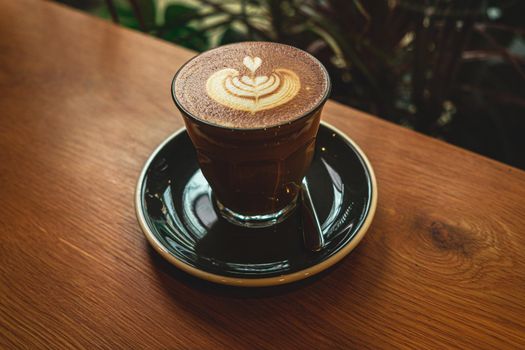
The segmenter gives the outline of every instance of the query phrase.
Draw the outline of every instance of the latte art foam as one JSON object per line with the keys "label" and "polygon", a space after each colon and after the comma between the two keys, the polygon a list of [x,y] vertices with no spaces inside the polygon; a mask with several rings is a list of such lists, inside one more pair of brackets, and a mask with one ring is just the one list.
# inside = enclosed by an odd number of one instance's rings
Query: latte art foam
{"label": "latte art foam", "polygon": [[211,75],[207,82],[206,87],[207,94],[213,99],[223,105],[238,110],[248,111],[253,113],[259,111],[273,108],[288,102],[296,96],[300,88],[300,78],[291,70],[278,68],[273,71],[270,76],[262,75],[255,75],[257,68],[261,65],[262,61],[260,57],[254,57],[246,56],[243,61],[244,65],[251,71],[252,75],[240,75],[239,71],[229,68],[222,69]]}
{"label": "latte art foam", "polygon": [[325,97],[328,87],[328,77],[325,70],[317,60],[305,52],[287,45],[259,42],[250,42],[224,46],[197,56],[179,71],[174,83],[176,102],[194,117],[217,125],[239,128],[258,128],[281,124],[299,117],[315,108]]}

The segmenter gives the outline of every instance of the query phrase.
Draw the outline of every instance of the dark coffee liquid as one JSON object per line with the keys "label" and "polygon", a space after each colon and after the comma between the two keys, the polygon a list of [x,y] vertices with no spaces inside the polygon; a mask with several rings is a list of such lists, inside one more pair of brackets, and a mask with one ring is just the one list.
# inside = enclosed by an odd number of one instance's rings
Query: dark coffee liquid
{"label": "dark coffee liquid", "polygon": [[329,80],[326,71],[316,59],[301,50],[285,45],[269,43],[240,43],[219,48],[197,56],[178,72],[173,85],[174,100],[183,114],[188,133],[196,149],[201,170],[211,186],[218,202],[231,211],[243,216],[271,215],[293,205],[300,190],[300,184],[312,160],[315,146],[315,138],[319,126],[321,109],[326,99],[329,88]]}
{"label": "dark coffee liquid", "polygon": [[260,215],[277,212],[295,200],[300,189],[300,183],[310,164],[314,153],[316,135],[320,119],[320,109],[309,116],[294,123],[268,129],[242,131],[220,128],[197,122],[190,118],[185,118],[187,129],[197,151],[199,163],[204,175],[212,186],[215,196],[227,208],[244,215]]}

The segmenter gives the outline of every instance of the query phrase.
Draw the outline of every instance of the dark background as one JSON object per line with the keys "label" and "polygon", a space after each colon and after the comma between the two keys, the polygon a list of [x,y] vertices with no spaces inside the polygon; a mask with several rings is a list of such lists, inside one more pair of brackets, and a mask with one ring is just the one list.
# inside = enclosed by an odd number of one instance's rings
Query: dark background
{"label": "dark background", "polygon": [[250,40],[275,41],[290,44],[308,51],[321,60],[329,70],[333,85],[332,99],[371,113],[380,117],[512,165],[525,169],[525,1],[515,0],[434,1],[414,0],[332,0],[317,1],[224,0],[59,0],[67,4],[197,51],[203,51],[222,44]]}

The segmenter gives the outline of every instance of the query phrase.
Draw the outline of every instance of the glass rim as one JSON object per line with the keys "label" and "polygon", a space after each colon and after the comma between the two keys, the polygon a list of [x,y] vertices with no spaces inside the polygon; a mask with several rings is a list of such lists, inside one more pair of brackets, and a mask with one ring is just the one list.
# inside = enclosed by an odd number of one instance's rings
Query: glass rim
{"label": "glass rim", "polygon": [[[306,118],[323,106],[327,100],[331,92],[332,87],[330,77],[326,68],[316,57],[305,51],[291,45],[266,41],[248,41],[246,42],[241,42],[224,45],[199,53],[184,63],[177,71],[172,79],[171,88],[171,92],[172,100],[179,110],[196,122],[213,127],[228,130],[251,131],[266,130],[279,127],[290,124],[295,123],[300,120]],[[243,43],[269,43],[279,45],[287,46],[297,50],[301,51],[310,57],[314,61],[318,63],[325,75],[327,86],[323,95],[319,102],[306,112],[299,115],[291,120],[265,127],[249,128],[233,127],[229,127],[209,122],[197,117],[186,109],[178,100],[176,96],[175,82],[179,74],[183,69],[187,65],[192,61],[203,54],[229,46],[236,45]]]}

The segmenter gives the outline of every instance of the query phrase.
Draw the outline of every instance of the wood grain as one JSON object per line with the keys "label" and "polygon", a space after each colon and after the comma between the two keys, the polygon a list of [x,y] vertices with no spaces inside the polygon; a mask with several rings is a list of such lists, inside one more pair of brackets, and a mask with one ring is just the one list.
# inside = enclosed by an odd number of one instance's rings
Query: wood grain
{"label": "wood grain", "polygon": [[134,217],[133,192],[142,164],[157,144],[183,124],[171,101],[168,88],[173,74],[194,53],[49,2],[24,0],[0,2],[0,226],[0,348],[51,348],[258,349],[281,348],[356,349],[404,348],[525,349],[525,172],[440,142],[329,101],[323,118],[353,137],[368,155],[375,168],[379,186],[378,210],[370,231],[357,249],[334,268],[313,280],[278,288],[251,290],[220,287],[189,277],[162,260],[148,245]]}

